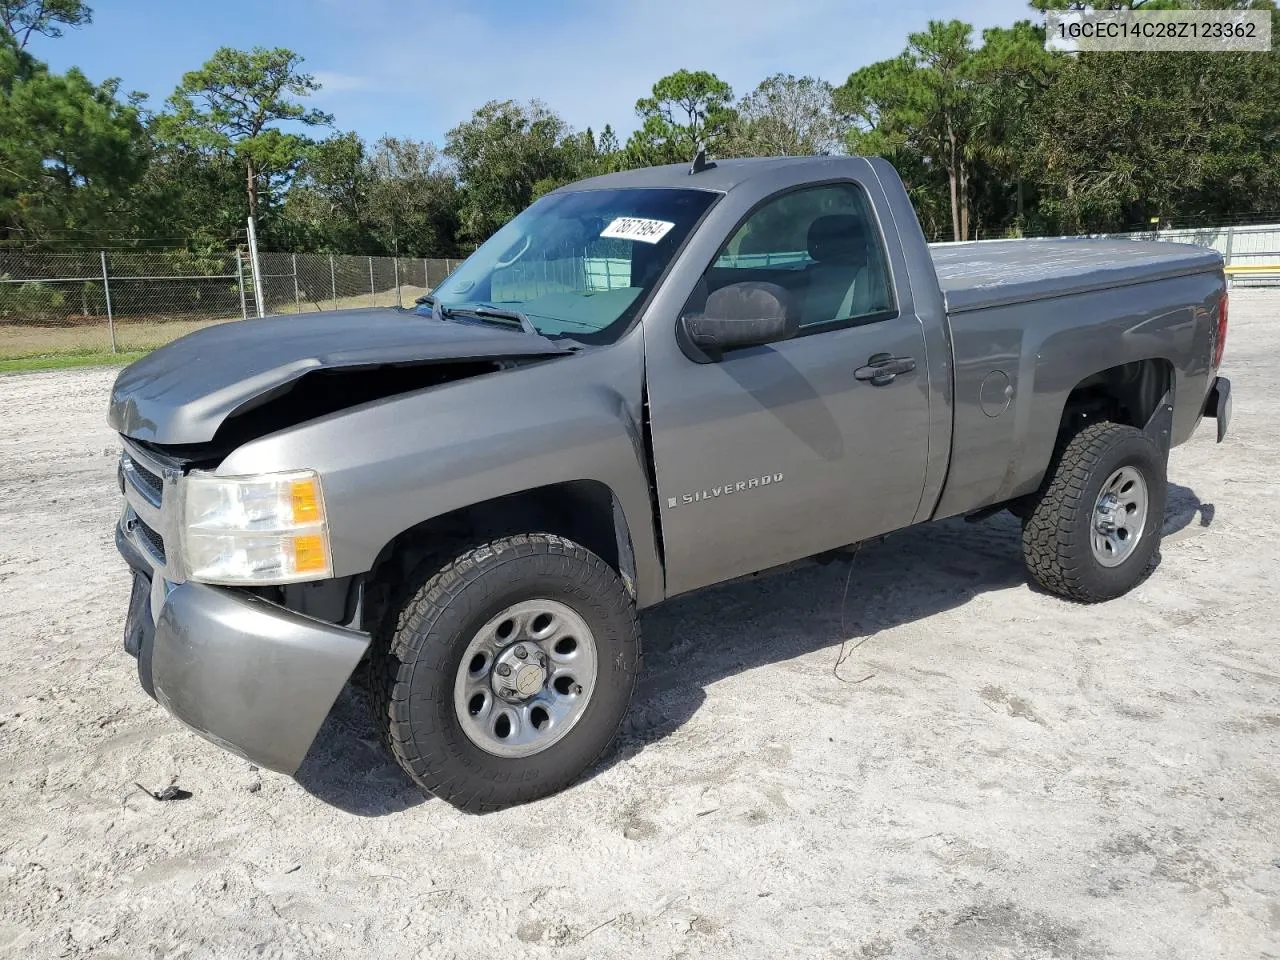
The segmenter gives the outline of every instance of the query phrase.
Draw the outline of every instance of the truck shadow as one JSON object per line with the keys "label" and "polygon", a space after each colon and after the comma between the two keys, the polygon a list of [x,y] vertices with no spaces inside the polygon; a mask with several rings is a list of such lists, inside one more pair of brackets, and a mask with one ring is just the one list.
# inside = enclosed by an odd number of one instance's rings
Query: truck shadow
{"label": "truck shadow", "polygon": [[[911,528],[861,546],[854,559],[821,565],[809,560],[679,598],[641,614],[646,660],[623,732],[610,750],[585,776],[588,780],[681,728],[706,701],[706,687],[727,676],[827,649],[831,662],[814,669],[835,669],[838,654],[873,641],[878,633],[961,606],[982,593],[1028,584],[1021,558],[1019,521],[1007,514],[1000,514],[976,525],[956,519]],[[324,802],[358,816],[378,816],[402,811],[427,800],[382,749],[367,704],[363,667],[340,695],[296,777],[303,788]],[[1185,487],[1170,483],[1163,535],[1170,537],[1212,524],[1215,509]]]}
{"label": "truck shadow", "polygon": [[623,736],[591,775],[630,757],[682,727],[706,701],[706,687],[727,676],[824,650],[830,655],[812,668],[854,682],[862,679],[853,661],[836,667],[841,655],[872,643],[881,632],[962,606],[982,593],[1021,586],[1027,582],[1021,558],[1019,521],[1006,513],[976,524],[957,519],[907,529],[861,546],[852,561],[842,559],[825,566],[808,561],[676,599],[642,615],[646,662]]}
{"label": "truck shadow", "polygon": [[[683,727],[706,700],[705,687],[726,676],[830,647],[831,663],[822,669],[836,670],[838,657],[871,641],[883,631],[959,607],[981,593],[1025,585],[1035,593],[1045,592],[1029,581],[1022,563],[1019,520],[1004,512],[976,525],[955,519],[910,528],[862,545],[852,563],[841,561],[825,567],[806,562],[674,600],[642,615],[646,663],[623,735],[589,777]],[[1214,505],[1202,502],[1190,488],[1170,482],[1162,536],[1175,541],[1214,522]],[[1151,576],[1160,563],[1159,551],[1143,578]],[[859,676],[846,676],[842,667],[841,678],[857,682]]]}
{"label": "truck shadow", "polygon": [[394,761],[382,744],[375,726],[368,699],[366,666],[362,662],[339,695],[294,778],[308,792],[320,800],[345,812],[360,816],[379,816],[401,812],[432,798],[422,793]]}
{"label": "truck shadow", "polygon": [[1190,488],[1171,482],[1168,487],[1165,522],[1162,535],[1166,542],[1178,542],[1196,534],[1202,529],[1210,527],[1215,517],[1215,504],[1202,502]]}

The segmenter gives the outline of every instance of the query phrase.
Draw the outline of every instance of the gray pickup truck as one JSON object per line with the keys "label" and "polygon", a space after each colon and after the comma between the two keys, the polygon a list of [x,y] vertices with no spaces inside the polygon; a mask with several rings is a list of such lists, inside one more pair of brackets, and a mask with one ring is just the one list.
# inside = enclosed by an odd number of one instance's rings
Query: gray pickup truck
{"label": "gray pickup truck", "polygon": [[1162,533],[1168,448],[1188,440],[1204,415],[1215,418],[1220,441],[1230,418],[1230,383],[1220,376],[1228,298],[1220,256],[1201,247],[1128,241],[1040,240],[928,246],[895,170],[881,160],[838,157],[740,160],[636,170],[578,182],[546,195],[496,233],[413,310],[357,310],[227,323],[191,334],[125,368],[113,387],[108,421],[121,435],[119,549],[134,571],[124,645],[138,660],[141,683],[169,712],[211,740],[272,770],[295,773],[349,675],[367,659],[373,709],[387,748],[416,784],[460,807],[478,812],[547,795],[573,782],[608,746],[629,704],[641,659],[636,612],[667,598],[938,518],[1011,511],[1022,520],[1022,550],[1032,578],[1045,590],[1081,602],[1105,601],[1132,588],[1150,567]]}

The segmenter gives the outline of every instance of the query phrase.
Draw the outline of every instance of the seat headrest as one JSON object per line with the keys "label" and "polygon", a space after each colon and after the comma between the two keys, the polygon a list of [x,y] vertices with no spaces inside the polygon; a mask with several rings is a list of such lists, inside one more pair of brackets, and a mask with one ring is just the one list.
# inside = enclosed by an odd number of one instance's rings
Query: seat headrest
{"label": "seat headrest", "polygon": [[808,230],[807,241],[808,254],[815,262],[851,265],[862,265],[868,260],[867,247],[868,240],[866,225],[862,217],[852,214],[830,214],[815,219]]}
{"label": "seat headrest", "polygon": [[799,319],[798,306],[792,294],[785,288],[777,284],[760,281],[741,281],[725,285],[710,293],[706,300],[705,312],[708,317],[725,320]]}

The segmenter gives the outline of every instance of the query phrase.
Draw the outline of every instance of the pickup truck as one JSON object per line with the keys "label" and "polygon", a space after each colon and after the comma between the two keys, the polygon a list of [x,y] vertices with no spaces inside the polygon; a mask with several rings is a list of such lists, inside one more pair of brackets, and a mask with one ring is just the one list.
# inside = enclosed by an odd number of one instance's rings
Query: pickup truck
{"label": "pickup truck", "polygon": [[1162,535],[1169,447],[1186,441],[1206,415],[1223,438],[1231,410],[1230,383],[1219,375],[1227,324],[1227,292],[1220,255],[1200,247],[1124,240],[1039,240],[927,245],[900,178],[882,159],[826,157],[736,160],[635,170],[576,182],[545,195],[502,228],[413,309],[340,311],[235,322],[203,329],[133,362],[114,382],[108,421],[121,435],[119,549],[134,572],[124,647],[137,658],[141,685],[174,716],[211,740],[267,768],[294,774],[351,673],[367,660],[373,712],[388,751],[419,786],[470,812],[544,797],[569,785],[605,751],[627,710],[641,661],[636,612],[668,598],[940,518],[1010,511],[1022,520],[1021,548],[1032,579],[1046,591],[1077,602],[1107,601],[1147,575]]}

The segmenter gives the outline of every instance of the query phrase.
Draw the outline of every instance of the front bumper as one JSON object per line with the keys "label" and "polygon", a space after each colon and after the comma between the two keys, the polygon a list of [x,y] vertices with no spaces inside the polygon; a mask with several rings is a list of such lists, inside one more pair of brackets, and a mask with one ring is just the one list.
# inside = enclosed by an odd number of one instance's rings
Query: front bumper
{"label": "front bumper", "polygon": [[175,585],[163,580],[121,525],[116,534],[117,545],[136,576],[147,579],[146,600],[130,617],[125,639],[126,647],[138,657],[140,680],[149,693],[174,716],[211,741],[266,768],[292,775],[297,770],[336,698],[370,644],[369,634],[309,618],[248,594],[189,581]]}
{"label": "front bumper", "polygon": [[1221,442],[1225,438],[1228,428],[1232,410],[1231,399],[1231,383],[1226,377],[1215,377],[1206,398],[1203,410],[1203,416],[1215,418],[1217,425],[1217,442]]}

